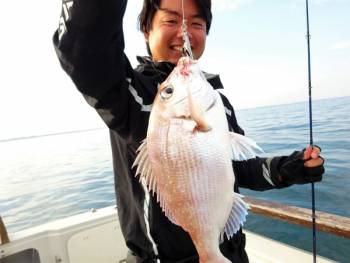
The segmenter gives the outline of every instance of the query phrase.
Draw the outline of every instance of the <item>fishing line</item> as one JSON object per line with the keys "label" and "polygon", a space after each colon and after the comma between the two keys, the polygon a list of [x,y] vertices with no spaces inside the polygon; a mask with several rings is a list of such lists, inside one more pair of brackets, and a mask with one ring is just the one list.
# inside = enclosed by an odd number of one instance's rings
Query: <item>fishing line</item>
{"label": "fishing line", "polygon": [[183,25],[184,25],[186,21],[185,18],[184,2],[184,0],[182,0],[182,8],[183,22],[182,20]]}
{"label": "fishing line", "polygon": [[184,43],[183,46],[183,55],[188,56],[192,59],[193,59],[193,55],[189,38],[187,30],[187,28],[185,16],[184,0],[182,0],[182,25],[181,30],[182,28],[182,35]]}
{"label": "fishing line", "polygon": [[[309,108],[309,120],[310,140],[310,146],[313,147],[313,134],[312,107],[312,94],[311,73],[311,60],[310,41],[309,18],[309,7],[308,0],[306,0],[306,12],[307,32],[307,36],[306,34],[307,41],[307,45],[308,67],[308,86]],[[313,242],[313,262],[316,263],[316,225],[315,204],[315,189],[313,181],[311,184],[312,200],[312,220]]]}

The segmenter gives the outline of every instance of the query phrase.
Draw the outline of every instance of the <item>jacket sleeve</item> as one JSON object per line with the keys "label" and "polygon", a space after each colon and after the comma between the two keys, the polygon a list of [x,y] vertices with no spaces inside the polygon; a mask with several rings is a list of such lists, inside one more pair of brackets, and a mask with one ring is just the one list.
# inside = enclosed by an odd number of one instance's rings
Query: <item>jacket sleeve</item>
{"label": "jacket sleeve", "polygon": [[[82,93],[89,104],[95,108],[109,128],[114,130],[124,137],[131,136],[138,140],[142,139],[140,134],[146,134],[138,127],[144,127],[143,122],[147,121],[147,112],[142,111],[140,101],[136,102],[135,97],[147,97],[140,81],[138,81],[132,68],[124,52],[123,19],[127,2],[126,0],[77,0],[71,1],[63,1],[62,13],[59,28],[55,33],[53,39],[56,52],[62,67],[71,78],[78,89]],[[130,92],[131,87],[134,92],[135,96]]]}
{"label": "jacket sleeve", "polygon": [[248,188],[252,190],[257,190],[261,191],[266,190],[277,188],[283,188],[289,186],[284,184],[280,181],[279,174],[278,170],[281,157],[277,157],[267,158],[256,157],[256,158],[243,161],[234,161],[233,165],[238,184],[239,187]]}

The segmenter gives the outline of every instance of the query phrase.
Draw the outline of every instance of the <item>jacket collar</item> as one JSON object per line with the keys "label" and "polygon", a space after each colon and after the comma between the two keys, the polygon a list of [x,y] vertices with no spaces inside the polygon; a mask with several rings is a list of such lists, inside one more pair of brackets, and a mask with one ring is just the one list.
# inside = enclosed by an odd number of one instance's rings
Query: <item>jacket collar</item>
{"label": "jacket collar", "polygon": [[[158,73],[159,77],[166,78],[172,71],[176,65],[172,64],[174,63],[163,61],[165,62],[155,62],[148,56],[137,56],[137,59],[140,64],[137,69],[139,71],[146,75],[152,76],[156,73]],[[219,76],[220,75],[203,72],[203,73],[207,80],[213,87],[215,89],[223,89],[223,86]]]}

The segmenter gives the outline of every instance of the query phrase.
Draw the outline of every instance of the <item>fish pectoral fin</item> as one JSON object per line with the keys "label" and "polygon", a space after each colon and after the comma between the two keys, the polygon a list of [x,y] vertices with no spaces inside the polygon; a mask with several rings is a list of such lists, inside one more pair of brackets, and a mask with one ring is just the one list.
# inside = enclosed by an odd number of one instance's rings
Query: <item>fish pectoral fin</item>
{"label": "fish pectoral fin", "polygon": [[250,159],[254,158],[260,153],[264,153],[264,151],[258,146],[256,142],[249,138],[239,134],[238,133],[230,132],[230,139],[232,156],[231,159],[234,160],[238,161]]}
{"label": "fish pectoral fin", "polygon": [[133,169],[137,165],[137,169],[135,175],[136,176],[140,175],[140,182],[142,182],[146,184],[148,190],[154,194],[156,192],[157,188],[156,182],[152,169],[151,163],[148,156],[147,145],[147,139],[143,140],[141,144],[137,150],[138,154],[132,166]]}
{"label": "fish pectoral fin", "polygon": [[241,227],[246,220],[246,217],[248,213],[249,205],[243,200],[243,196],[237,193],[234,193],[234,199],[232,208],[226,224],[223,232],[221,236],[220,241],[221,243],[223,240],[223,234],[227,234],[226,235],[229,240]]}

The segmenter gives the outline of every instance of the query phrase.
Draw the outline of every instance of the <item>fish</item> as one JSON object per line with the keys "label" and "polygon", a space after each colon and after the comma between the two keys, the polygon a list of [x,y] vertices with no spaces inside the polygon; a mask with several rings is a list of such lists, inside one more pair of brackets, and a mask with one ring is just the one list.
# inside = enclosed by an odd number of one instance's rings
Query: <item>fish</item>
{"label": "fish", "polygon": [[159,85],[150,115],[146,138],[141,142],[133,167],[137,167],[136,174],[151,194],[155,194],[162,210],[171,222],[180,226],[189,233],[198,253],[200,262],[231,262],[220,253],[219,245],[225,235],[229,238],[233,236],[245,222],[249,207],[244,201],[242,195],[234,192],[235,175],[232,166],[232,160],[244,160],[256,157],[262,150],[253,140],[229,130],[224,106],[219,93],[209,84],[200,68],[198,61],[184,55],[179,60],[176,66],[165,81]]}

